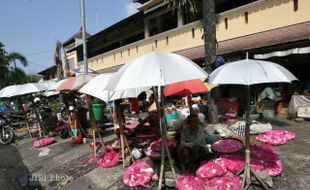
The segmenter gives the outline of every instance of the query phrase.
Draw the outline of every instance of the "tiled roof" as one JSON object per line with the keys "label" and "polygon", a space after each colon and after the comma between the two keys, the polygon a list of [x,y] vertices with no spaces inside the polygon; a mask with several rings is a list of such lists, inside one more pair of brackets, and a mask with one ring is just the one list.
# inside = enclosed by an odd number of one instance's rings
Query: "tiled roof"
{"label": "tiled roof", "polygon": [[[297,41],[306,39],[310,39],[310,21],[298,24],[284,27],[262,32],[241,37],[224,41],[218,43],[217,51],[217,55],[220,55],[235,52],[248,50],[260,48],[274,45]],[[196,59],[204,57],[204,46],[199,46],[197,47],[176,52],[187,57],[191,59]]]}
{"label": "tiled roof", "polygon": [[[229,53],[248,50],[260,48],[274,45],[287,43],[289,42],[293,42],[310,38],[310,21],[306,22],[281,28],[271,30],[258,33],[237,38],[219,42],[217,49],[217,55],[221,55]],[[177,53],[187,57],[192,60],[202,58],[204,57],[204,45],[176,52]],[[108,68],[97,71],[99,73],[103,73],[116,72],[122,65],[112,67]]]}

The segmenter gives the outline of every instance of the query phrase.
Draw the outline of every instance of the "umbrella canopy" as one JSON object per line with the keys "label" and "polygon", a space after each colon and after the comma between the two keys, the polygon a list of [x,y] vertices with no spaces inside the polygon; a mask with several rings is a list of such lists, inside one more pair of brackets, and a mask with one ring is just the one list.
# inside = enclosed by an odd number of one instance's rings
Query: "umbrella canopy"
{"label": "umbrella canopy", "polygon": [[54,91],[63,83],[68,79],[62,79],[62,80],[52,83],[47,90],[48,91]]}
{"label": "umbrella canopy", "polygon": [[216,85],[206,83],[199,79],[193,79],[195,80],[191,80],[175,83],[165,86],[164,91],[164,95],[167,96],[176,96],[174,95],[183,96],[187,96],[187,95],[199,93],[206,92],[210,91],[212,88],[216,87]]}
{"label": "umbrella canopy", "polygon": [[248,59],[237,61],[230,63],[228,63],[218,68],[211,73],[209,77],[209,83],[218,84],[231,84],[246,85],[250,85],[266,83],[272,83],[287,82],[289,83],[294,80],[299,80],[286,69],[278,64],[267,61],[256,60]]}
{"label": "umbrella canopy", "polygon": [[102,74],[98,75],[92,79],[79,90],[79,92],[87,94],[100,99],[106,102],[122,98],[131,98],[136,97],[142,92],[149,89],[149,88],[134,89],[130,89],[118,91],[110,91],[105,89],[109,81],[114,73],[104,73],[106,74]]}
{"label": "umbrella canopy", "polygon": [[169,84],[183,81],[187,80],[207,78],[208,74],[201,68],[195,63],[189,59],[180,55],[172,53],[160,52],[151,52],[135,59],[124,65],[112,78],[107,86],[107,89],[116,91],[120,90],[138,88],[154,86],[164,86]]}
{"label": "umbrella canopy", "polygon": [[45,90],[48,89],[48,85],[44,84],[34,83],[28,83],[26,84],[18,85],[14,85],[3,88],[0,92],[0,97],[10,97],[23,95],[33,93],[40,92]]}
{"label": "umbrella canopy", "polygon": [[78,75],[78,76],[67,79],[61,84],[56,88],[56,91],[71,91],[78,90],[90,80],[96,75],[85,74],[81,74],[83,75]]}
{"label": "umbrella canopy", "polygon": [[18,85],[11,85],[13,86],[8,86],[4,88],[3,87],[0,91],[0,97],[2,98],[11,97],[14,91],[14,89],[15,91]]}
{"label": "umbrella canopy", "polygon": [[[220,84],[231,84],[246,85],[246,116],[245,139],[246,153],[245,155],[246,159],[246,163],[244,169],[244,173],[243,188],[247,185],[251,185],[251,180],[250,176],[253,172],[255,177],[256,173],[253,171],[250,166],[250,122],[250,85],[265,83],[280,83],[284,82],[289,83],[294,80],[298,80],[296,77],[283,67],[277,64],[271,62],[247,59],[244,60],[228,63],[218,68],[210,74],[209,79],[209,83]],[[266,189],[264,183],[260,182],[264,187]]]}

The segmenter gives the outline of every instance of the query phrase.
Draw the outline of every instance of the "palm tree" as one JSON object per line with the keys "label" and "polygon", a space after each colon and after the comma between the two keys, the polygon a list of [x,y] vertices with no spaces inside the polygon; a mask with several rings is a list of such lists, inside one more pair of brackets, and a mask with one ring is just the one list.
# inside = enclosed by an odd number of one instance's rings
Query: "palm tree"
{"label": "palm tree", "polygon": [[[0,80],[0,88],[13,84],[18,84],[27,82],[27,74],[21,69],[15,66],[18,60],[23,66],[27,66],[28,64],[26,57],[21,54],[17,52],[15,52],[7,53],[7,52],[4,47],[4,44],[0,42],[0,76],[4,77]],[[12,64],[13,62],[13,70],[11,70],[9,66],[11,62]]]}
{"label": "palm tree", "polygon": [[17,52],[12,52],[7,55],[7,59],[8,63],[13,63],[14,69],[16,71],[17,71],[16,66],[16,61],[19,61],[24,67],[28,66],[28,59],[27,61],[26,57],[21,54]]}
{"label": "palm tree", "polygon": [[205,55],[206,71],[211,74],[212,70],[211,65],[212,59],[216,54],[216,27],[217,21],[215,11],[215,5],[214,0],[202,0],[203,2],[202,7],[203,11],[203,18],[202,20],[204,32],[203,37],[204,35],[204,45]]}
{"label": "palm tree", "polygon": [[[203,16],[202,22],[204,31],[203,38],[204,36],[204,47],[205,53],[204,58],[205,56],[206,71],[211,74],[212,70],[211,63],[213,58],[216,54],[216,28],[217,20],[215,12],[215,0],[165,0],[168,4],[168,7],[172,7],[173,9],[178,11],[178,13],[184,13],[188,16],[197,14],[199,9],[202,1],[202,6],[201,6],[202,10]],[[211,97],[211,93],[208,93],[208,117],[211,124],[217,122],[217,111],[214,104],[214,100]]]}
{"label": "palm tree", "polygon": [[62,45],[60,41],[57,41],[56,44],[54,55],[54,59],[57,70],[57,75],[56,73],[58,80],[60,80],[64,78],[63,68],[63,64],[61,56],[61,53]]}
{"label": "palm tree", "polygon": [[6,57],[7,53],[4,48],[4,46],[0,41],[0,71],[6,71],[7,69],[7,62]]}

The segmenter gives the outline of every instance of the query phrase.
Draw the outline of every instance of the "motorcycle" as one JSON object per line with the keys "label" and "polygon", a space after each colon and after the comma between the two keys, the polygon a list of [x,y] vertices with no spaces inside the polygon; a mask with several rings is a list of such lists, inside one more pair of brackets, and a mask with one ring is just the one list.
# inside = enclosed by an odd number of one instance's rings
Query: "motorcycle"
{"label": "motorcycle", "polygon": [[13,128],[10,127],[10,123],[6,117],[1,111],[0,113],[0,143],[3,144],[8,144],[12,142],[14,138],[14,132]]}
{"label": "motorcycle", "polygon": [[68,120],[69,118],[69,113],[70,115],[69,110],[68,108],[67,108],[65,104],[62,103],[61,105],[61,109],[60,110],[61,116],[64,120]]}

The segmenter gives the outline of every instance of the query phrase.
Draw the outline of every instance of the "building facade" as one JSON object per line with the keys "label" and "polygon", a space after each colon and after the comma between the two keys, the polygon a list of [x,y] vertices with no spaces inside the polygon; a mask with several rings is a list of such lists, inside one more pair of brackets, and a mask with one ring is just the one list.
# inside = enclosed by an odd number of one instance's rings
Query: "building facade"
{"label": "building facade", "polygon": [[[223,56],[227,62],[242,59],[248,54],[250,58],[255,58],[273,61],[286,67],[290,70],[299,78],[306,81],[310,80],[310,76],[304,68],[309,67],[310,61],[310,13],[308,10],[310,6],[310,0],[216,0],[216,11],[218,15],[217,35],[217,55]],[[151,51],[162,51],[175,52],[184,55],[202,65],[203,63],[204,52],[203,29],[201,21],[202,15],[200,10],[195,16],[189,16],[177,14],[177,11],[170,10],[164,0],[137,0],[133,1],[141,4],[139,12],[119,22],[88,38],[87,46],[88,50],[88,64],[89,68],[100,73],[117,71],[120,66],[135,58]],[[69,54],[74,51],[76,56],[77,61],[76,66],[82,67],[82,45],[78,45],[68,50]]]}

